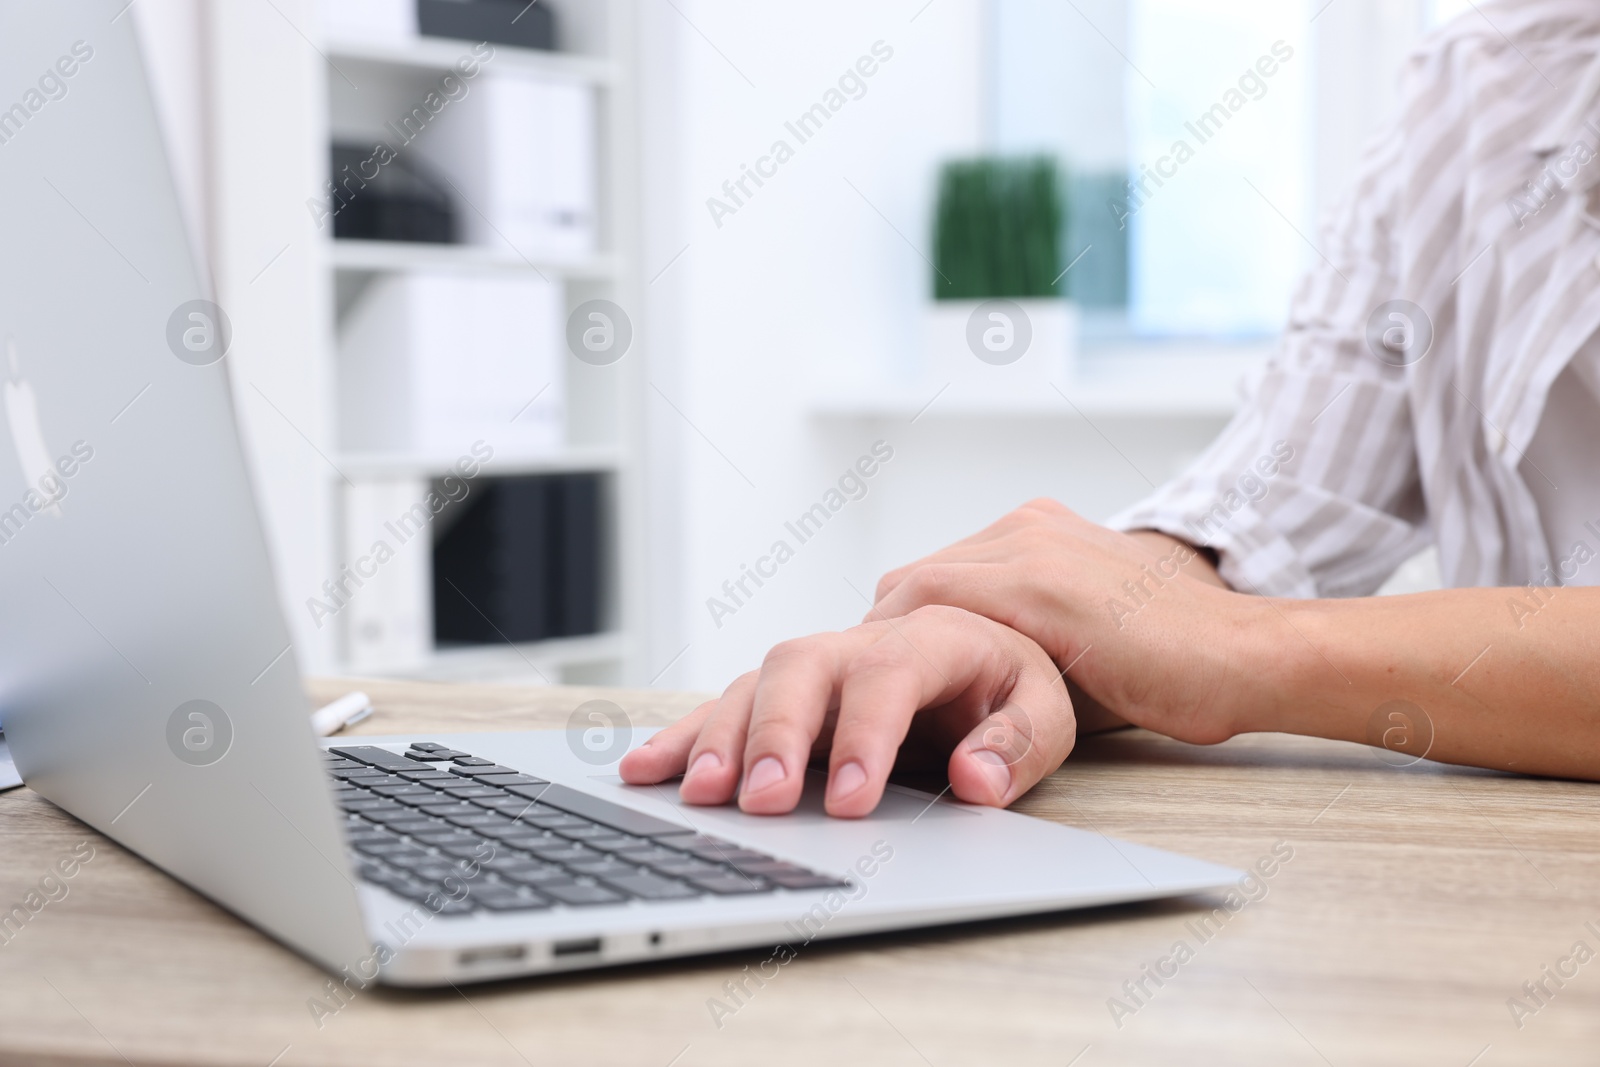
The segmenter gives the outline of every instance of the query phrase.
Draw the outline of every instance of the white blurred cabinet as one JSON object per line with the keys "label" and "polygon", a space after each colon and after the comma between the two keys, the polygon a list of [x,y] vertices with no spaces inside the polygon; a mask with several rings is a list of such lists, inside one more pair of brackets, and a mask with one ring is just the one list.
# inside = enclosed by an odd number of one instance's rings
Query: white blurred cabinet
{"label": "white blurred cabinet", "polygon": [[[379,34],[363,39],[325,33],[318,0],[279,0],[269,5],[210,2],[202,19],[212,103],[207,125],[211,179],[211,252],[221,301],[235,322],[235,351],[229,356],[235,393],[287,611],[309,670],[459,679],[613,683],[635,679],[642,537],[638,506],[644,345],[637,246],[636,0],[542,0],[555,9],[562,52],[541,52],[497,44],[473,87],[482,91],[497,77],[518,87],[536,84],[566,104],[557,120],[588,123],[592,158],[576,170],[592,185],[590,237],[532,250],[486,231],[481,218],[459,218],[467,245],[335,240],[312,206],[325,194],[332,140],[367,140],[387,123],[400,121],[472,48],[473,42]],[[503,292],[523,278],[550,286],[559,328],[578,305],[599,298],[619,305],[632,321],[633,347],[618,361],[604,365],[581,362],[561,348],[565,412],[551,441],[497,450],[480,476],[592,471],[605,476],[608,535],[603,546],[603,633],[531,644],[439,651],[432,644],[428,544],[403,545],[330,621],[315,604],[362,560],[374,516],[396,511],[450,473],[459,456],[426,447],[347,447],[352,428],[342,424],[337,339],[343,320],[375,284],[400,291],[421,274]],[[465,153],[474,124],[464,123],[440,149]],[[458,215],[473,216],[474,206],[458,200]]]}

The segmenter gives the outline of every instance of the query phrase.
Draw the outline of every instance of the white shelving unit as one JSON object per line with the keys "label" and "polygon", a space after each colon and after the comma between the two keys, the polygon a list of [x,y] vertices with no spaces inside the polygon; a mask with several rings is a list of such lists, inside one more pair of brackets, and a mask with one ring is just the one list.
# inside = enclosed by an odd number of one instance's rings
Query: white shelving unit
{"label": "white shelving unit", "polygon": [[[306,664],[312,671],[505,682],[616,683],[638,675],[631,662],[640,620],[639,413],[642,409],[644,350],[638,260],[638,133],[635,106],[636,0],[541,0],[555,10],[559,53],[499,45],[473,81],[511,74],[582,86],[595,93],[596,252],[577,258],[543,256],[508,245],[439,245],[336,239],[311,223],[305,204],[323,191],[330,142],[405,114],[476,42],[426,38],[401,41],[327,40],[320,34],[319,0],[282,0],[276,5],[220,5],[207,39],[216,98],[210,124],[218,190],[212,251],[223,301],[239,326],[233,384],[289,611]],[[339,448],[336,340],[340,318],[373,277],[415,271],[494,275],[525,272],[561,285],[566,299],[562,317],[589,299],[611,299],[633,318],[634,342],[622,359],[605,367],[585,364],[565,353],[566,441],[554,451],[530,455],[495,454],[479,477],[586,472],[605,475],[602,633],[526,644],[439,649],[374,670],[352,665],[343,617],[326,626],[308,621],[304,600],[344,566],[343,510],[352,484],[427,483],[448,473],[456,456],[358,453]],[[271,115],[263,110],[265,78],[274,83]]]}
{"label": "white shelving unit", "polygon": [[332,242],[329,255],[333,269],[354,272],[373,272],[417,269],[440,270],[490,270],[533,271],[545,276],[567,279],[614,280],[622,273],[622,265],[615,257],[601,256],[575,261],[531,260],[512,249],[461,245],[445,245],[345,239]]}

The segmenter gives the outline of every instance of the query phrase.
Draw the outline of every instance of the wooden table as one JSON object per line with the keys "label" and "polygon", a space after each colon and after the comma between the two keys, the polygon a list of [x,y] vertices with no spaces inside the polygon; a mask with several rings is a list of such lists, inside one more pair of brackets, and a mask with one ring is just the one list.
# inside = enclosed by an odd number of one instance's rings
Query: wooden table
{"label": "wooden table", "polygon": [[[0,1064],[314,1064],[617,1065],[804,1064],[945,1065],[1260,1064],[1406,1065],[1593,1064],[1600,1060],[1600,961],[1571,955],[1577,941],[1600,954],[1600,788],[1430,765],[1394,769],[1360,746],[1263,735],[1202,749],[1131,730],[1092,740],[1018,806],[1028,813],[1245,868],[1278,854],[1249,903],[1204,927],[1220,896],[810,946],[718,1028],[707,1006],[727,981],[769,954],[754,952],[433,993],[367,991],[319,1030],[306,1004],[325,983],[318,970],[91,832],[26,790],[0,795],[0,899],[8,909],[82,840],[96,854],[0,953]],[[665,723],[692,707],[694,696],[640,692],[363,683],[379,709],[355,734],[559,726],[580,701],[606,695],[642,725]],[[1543,979],[1551,995],[1529,998],[1522,983]],[[327,699],[349,687],[329,681],[315,687]],[[1576,971],[1558,987],[1542,968]]]}

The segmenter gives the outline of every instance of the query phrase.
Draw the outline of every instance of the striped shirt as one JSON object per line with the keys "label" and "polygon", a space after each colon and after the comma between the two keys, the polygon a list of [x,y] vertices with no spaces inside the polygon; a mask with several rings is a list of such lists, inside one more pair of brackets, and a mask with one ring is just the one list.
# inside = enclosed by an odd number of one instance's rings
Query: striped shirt
{"label": "striped shirt", "polygon": [[1406,61],[1397,116],[1364,153],[1356,185],[1318,231],[1319,261],[1298,286],[1283,339],[1246,405],[1186,473],[1110,521],[1119,529],[1151,528],[1217,549],[1223,578],[1242,591],[1294,597],[1366,595],[1417,550],[1436,544],[1442,577],[1450,586],[1600,584],[1600,563],[1581,568],[1570,556],[1600,553],[1600,199],[1600,1],[1530,0],[1484,5],[1432,33]]}

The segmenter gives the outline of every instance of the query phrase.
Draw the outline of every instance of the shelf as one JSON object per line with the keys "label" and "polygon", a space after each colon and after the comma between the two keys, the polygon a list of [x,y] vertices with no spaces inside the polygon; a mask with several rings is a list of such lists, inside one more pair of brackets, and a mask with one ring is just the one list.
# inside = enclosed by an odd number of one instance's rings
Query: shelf
{"label": "shelf", "polygon": [[329,262],[337,271],[396,272],[412,270],[498,270],[531,271],[550,276],[605,279],[617,276],[619,264],[610,256],[596,256],[578,260],[556,260],[523,255],[513,249],[454,244],[346,239],[329,241]]}
{"label": "shelf", "polygon": [[1021,417],[1229,417],[1237,411],[1247,393],[1248,383],[1272,349],[1270,345],[1227,346],[1219,345],[1165,344],[1095,348],[1080,357],[1076,375],[985,390],[981,378],[952,383],[929,379],[919,383],[893,382],[852,385],[814,401],[813,416],[832,419],[1009,419]]}
{"label": "shelf", "polygon": [[[617,470],[623,462],[619,450],[610,446],[571,447],[559,453],[529,456],[498,455],[483,464],[480,476],[498,477],[524,475]],[[415,478],[438,477],[453,472],[459,456],[423,456],[398,454],[348,453],[339,457],[338,470],[351,479]]]}
{"label": "shelf", "polygon": [[[393,42],[333,41],[326,49],[333,63],[342,69],[347,65],[377,65],[443,72],[451,69],[478,42],[443,38],[421,37],[409,41]],[[483,66],[488,71],[504,70],[558,80],[601,86],[610,85],[618,80],[618,67],[609,60],[569,53],[552,52],[495,44],[494,56]]]}
{"label": "shelf", "polygon": [[560,638],[530,643],[455,647],[439,650],[426,660],[412,667],[387,670],[386,675],[440,681],[538,681],[542,678],[551,683],[560,684],[562,667],[605,663],[620,660],[627,654],[627,640],[621,633],[603,633],[578,637]]}

